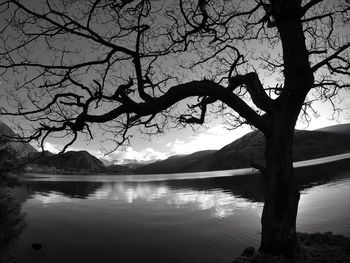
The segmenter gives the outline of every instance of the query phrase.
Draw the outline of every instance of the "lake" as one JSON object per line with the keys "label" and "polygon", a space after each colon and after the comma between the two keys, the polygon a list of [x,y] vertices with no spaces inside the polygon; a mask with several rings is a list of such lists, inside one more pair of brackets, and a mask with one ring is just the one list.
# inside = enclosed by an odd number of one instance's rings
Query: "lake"
{"label": "lake", "polygon": [[[22,186],[15,190],[17,198],[21,203],[25,226],[7,253],[15,255],[19,262],[53,262],[67,263],[74,262],[168,262],[208,262],[229,263],[248,246],[259,247],[260,221],[263,204],[263,192],[260,174],[245,171],[229,172],[197,173],[184,175],[128,176],[83,176],[35,175],[22,180]],[[299,208],[297,227],[299,232],[323,232],[330,231],[350,237],[350,160],[345,160],[316,166],[310,166],[297,169],[299,184],[302,193]],[[43,246],[41,250],[35,250],[30,246],[34,243],[39,243]]]}

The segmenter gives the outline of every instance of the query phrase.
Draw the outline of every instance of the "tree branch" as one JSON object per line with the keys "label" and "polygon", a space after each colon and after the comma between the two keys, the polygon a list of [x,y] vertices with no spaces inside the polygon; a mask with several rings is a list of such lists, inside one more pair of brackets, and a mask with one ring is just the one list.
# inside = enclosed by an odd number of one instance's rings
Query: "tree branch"
{"label": "tree branch", "polygon": [[341,47],[335,52],[331,55],[329,56],[325,59],[321,61],[316,64],[311,68],[313,72],[317,71],[320,68],[325,65],[326,65],[332,60],[338,57],[339,54],[344,51],[350,47],[350,43],[346,44]]}
{"label": "tree branch", "polygon": [[272,100],[266,93],[262,85],[256,72],[252,72],[245,75],[238,75],[233,77],[229,80],[230,86],[229,84],[229,89],[232,90],[241,85],[245,85],[245,86],[251,97],[255,105],[266,112],[268,112],[271,108],[272,104]]}
{"label": "tree branch", "polygon": [[324,0],[310,0],[309,2],[302,7],[303,15],[311,8],[319,3],[323,1]]}
{"label": "tree branch", "polygon": [[160,112],[168,108],[178,102],[189,97],[196,96],[207,96],[221,101],[238,113],[250,123],[257,128],[263,130],[265,129],[265,124],[263,118],[252,109],[242,100],[228,89],[212,81],[206,80],[194,81],[171,87],[165,94],[158,98],[151,101],[147,101],[142,103],[134,103],[126,105],[122,105],[102,115],[86,115],[84,116],[80,115],[81,121],[85,122],[100,123],[110,121],[125,113],[129,113],[133,112],[139,116],[145,116],[152,115],[158,112]]}

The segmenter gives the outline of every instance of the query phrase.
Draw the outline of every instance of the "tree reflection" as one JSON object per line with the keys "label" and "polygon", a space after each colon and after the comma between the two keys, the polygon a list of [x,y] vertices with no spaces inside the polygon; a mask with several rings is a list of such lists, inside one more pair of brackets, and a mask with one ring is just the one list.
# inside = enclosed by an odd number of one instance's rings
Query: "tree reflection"
{"label": "tree reflection", "polygon": [[[198,194],[214,190],[220,191],[230,195],[236,198],[243,198],[251,202],[264,202],[264,189],[261,175],[258,173],[251,174],[219,177],[195,179],[177,180],[172,180],[172,175],[169,173],[169,180],[160,181],[129,181],[124,178],[117,176],[109,182],[103,182],[81,181],[74,182],[70,181],[28,181],[23,185],[28,197],[41,195],[47,199],[54,199],[59,202],[58,197],[85,199],[116,199],[131,202],[136,199],[143,199],[147,201],[151,201],[170,194],[171,191],[183,192],[180,190],[190,190]],[[325,184],[345,175],[344,171],[350,171],[350,161],[346,160],[298,168],[295,171],[300,191],[320,184]],[[133,180],[138,179],[131,176]]]}
{"label": "tree reflection", "polygon": [[53,193],[57,193],[66,197],[70,198],[74,198],[85,199],[89,197],[88,196],[97,191],[103,184],[102,182],[97,182],[81,181],[77,182],[63,181],[28,181],[22,186],[27,193],[29,197],[37,193],[48,195]]}
{"label": "tree reflection", "polygon": [[[26,187],[29,192],[36,194],[35,198],[45,204],[52,203],[68,202],[73,198],[99,200],[106,199],[132,203],[138,200],[150,202],[154,202],[161,199],[168,204],[177,207],[182,207],[187,206],[196,207],[196,210],[213,210],[215,215],[222,216],[233,214],[234,210],[238,208],[254,206],[256,202],[264,202],[264,192],[262,179],[259,173],[254,174],[238,175],[230,177],[219,177],[200,179],[174,180],[141,182],[118,180],[110,182],[47,182],[43,181],[27,182]],[[350,162],[346,160],[341,161],[300,168],[296,169],[297,180],[299,185],[300,191],[320,184],[325,184],[338,178],[343,176],[344,171],[350,171]]]}
{"label": "tree reflection", "polygon": [[25,225],[24,220],[24,214],[21,213],[21,205],[11,194],[9,190],[2,187],[0,190],[0,251],[10,245],[12,241],[17,239],[21,233]]}
{"label": "tree reflection", "polygon": [[1,149],[0,154],[0,262],[9,262],[9,258],[5,254],[7,248],[19,237],[23,230],[25,226],[24,215],[21,211],[21,204],[14,196],[12,192],[12,188],[19,184],[16,178],[10,175],[10,171],[14,171],[15,163],[15,157],[14,153],[6,149]]}
{"label": "tree reflection", "polygon": [[[180,180],[176,180],[167,182],[167,186],[174,189],[189,189],[206,191],[212,189],[220,189],[225,192],[232,194],[233,196],[247,199],[253,202],[264,202],[264,186],[261,175],[258,173],[250,174],[228,177],[219,177],[202,179]],[[350,160],[348,159],[304,167],[296,168],[295,173],[298,185],[300,190],[304,190],[315,186],[320,185],[346,177],[348,177],[348,171],[350,171]]]}

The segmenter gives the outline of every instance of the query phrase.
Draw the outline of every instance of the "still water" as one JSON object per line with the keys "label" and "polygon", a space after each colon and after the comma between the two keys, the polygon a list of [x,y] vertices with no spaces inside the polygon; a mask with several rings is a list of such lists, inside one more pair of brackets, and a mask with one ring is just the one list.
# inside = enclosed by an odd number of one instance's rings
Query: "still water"
{"label": "still water", "polygon": [[[228,263],[247,246],[258,246],[259,242],[263,195],[262,185],[259,174],[249,173],[241,175],[218,177],[217,172],[211,177],[198,173],[181,180],[175,175],[158,175],[156,180],[146,180],[142,175],[121,177],[115,176],[84,177],[68,176],[36,176],[23,180],[21,188],[17,190],[17,198],[21,199],[24,216],[25,228],[9,250],[17,258],[18,262],[66,262],[126,262],[207,262]],[[298,232],[323,232],[330,231],[350,237],[350,165],[348,160],[340,162],[302,168],[297,171],[302,194],[300,202],[298,220]],[[39,243],[43,246],[41,250],[36,251],[30,246],[34,243]]]}

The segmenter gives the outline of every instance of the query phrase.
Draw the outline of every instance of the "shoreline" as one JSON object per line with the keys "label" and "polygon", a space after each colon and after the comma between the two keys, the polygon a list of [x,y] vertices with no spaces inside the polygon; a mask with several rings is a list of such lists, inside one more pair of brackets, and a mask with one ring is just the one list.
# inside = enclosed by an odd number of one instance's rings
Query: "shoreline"
{"label": "shoreline", "polygon": [[[226,170],[206,171],[185,172],[181,173],[162,173],[148,174],[150,173],[143,174],[133,173],[132,171],[126,172],[109,172],[105,171],[69,170],[45,170],[41,169],[35,170],[28,170],[23,173],[25,175],[41,174],[42,175],[91,175],[98,176],[109,175],[113,175],[117,176],[122,175],[146,176],[153,175],[182,175],[187,179],[185,175],[192,174],[203,174],[224,173],[220,176],[230,176],[234,174],[242,175],[259,173],[259,170],[253,167],[246,167],[244,168],[230,169]],[[343,153],[319,158],[317,158],[300,161],[293,162],[293,168],[296,169],[305,168],[333,163],[346,160],[350,160],[350,153]]]}
{"label": "shoreline", "polygon": [[[303,263],[341,263],[350,262],[350,237],[338,234],[333,234],[332,232],[328,232],[322,233],[317,232],[315,233],[296,233],[300,243],[304,259]],[[242,253],[242,254],[232,261],[232,263],[256,263],[260,262],[259,256],[259,252],[256,252],[255,248],[251,247],[247,247]],[[279,262],[277,258],[270,262]]]}
{"label": "shoreline", "polygon": [[345,237],[347,236],[333,234],[332,232],[328,232],[324,233],[314,233],[310,234],[306,233],[298,233],[298,237],[301,244],[304,249],[305,253],[306,259],[305,263],[331,263],[350,262],[350,237]]}
{"label": "shoreline", "polygon": [[[320,233],[297,233],[297,235],[302,247],[304,255],[304,263],[341,263],[350,262],[350,238],[339,234],[333,234],[332,232]],[[255,258],[258,254],[253,247],[249,247],[244,250],[242,254],[232,261],[232,263],[253,263]],[[17,262],[15,255],[8,254],[6,255],[0,255],[0,263],[13,263]]]}

